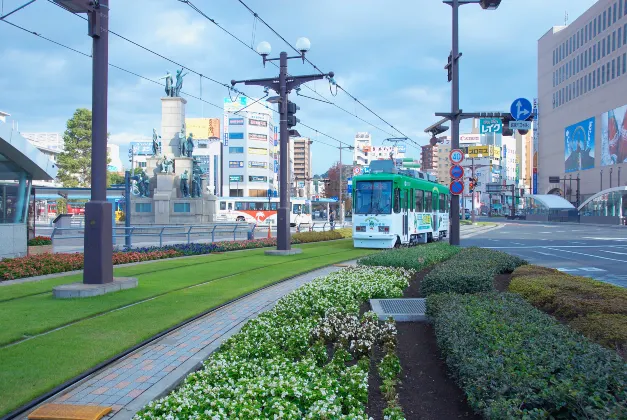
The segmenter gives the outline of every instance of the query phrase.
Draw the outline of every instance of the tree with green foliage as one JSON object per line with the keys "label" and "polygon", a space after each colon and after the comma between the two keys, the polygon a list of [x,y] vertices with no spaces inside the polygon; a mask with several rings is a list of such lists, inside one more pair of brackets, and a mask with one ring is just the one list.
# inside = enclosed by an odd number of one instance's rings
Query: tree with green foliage
{"label": "tree with green foliage", "polygon": [[108,174],[107,185],[109,186],[119,184],[124,184],[125,182],[125,176],[114,172],[109,172]]}
{"label": "tree with green foliage", "polygon": [[63,135],[64,143],[64,151],[60,153],[57,159],[57,165],[59,169],[57,177],[64,187],[90,187],[91,183],[91,162],[92,140],[92,112],[84,107],[76,110],[72,118],[67,121],[67,128]]}

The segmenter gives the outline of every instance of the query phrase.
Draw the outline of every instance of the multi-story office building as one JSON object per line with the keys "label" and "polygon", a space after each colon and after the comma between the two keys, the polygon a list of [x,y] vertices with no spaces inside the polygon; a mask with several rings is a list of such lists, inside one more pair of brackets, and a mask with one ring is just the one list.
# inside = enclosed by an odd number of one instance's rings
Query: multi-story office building
{"label": "multi-story office building", "polygon": [[438,145],[429,145],[421,146],[421,171],[425,172],[434,176],[437,176],[438,172]]}
{"label": "multi-story office building", "polygon": [[371,160],[369,154],[372,148],[372,139],[370,133],[366,132],[360,132],[355,135],[354,142],[354,155],[353,160],[355,165],[364,166],[368,166]]}
{"label": "multi-story office building", "polygon": [[223,196],[238,196],[267,197],[269,189],[273,195],[278,191],[276,176],[279,170],[278,166],[277,139],[273,117],[273,110],[261,103],[253,103],[254,99],[240,96],[235,102],[225,97],[224,104],[223,165]]}
{"label": "multi-story office building", "polygon": [[299,190],[303,189],[306,197],[311,197],[313,191],[312,174],[311,145],[313,141],[306,137],[290,137],[290,143],[294,151],[294,180],[296,184],[296,188]]}
{"label": "multi-story office building", "polygon": [[63,136],[59,133],[20,133],[23,137],[27,139],[30,143],[37,147],[41,147],[45,149],[59,151],[63,151],[64,145]]}
{"label": "multi-story office building", "polygon": [[450,173],[450,167],[451,167],[449,154],[451,150],[450,139],[449,137],[441,137],[442,142],[437,144],[436,152],[437,164],[437,172],[434,173],[437,177],[437,182],[445,185],[449,185],[451,180]]}
{"label": "multi-story office building", "polygon": [[626,184],[627,172],[621,177],[621,169],[627,169],[627,5],[624,0],[599,0],[578,18],[567,26],[557,26],[550,29],[538,42],[538,194],[557,193],[576,203],[576,183],[567,182],[565,192],[563,183],[550,184],[549,176],[571,179],[580,177],[580,202],[601,190]]}

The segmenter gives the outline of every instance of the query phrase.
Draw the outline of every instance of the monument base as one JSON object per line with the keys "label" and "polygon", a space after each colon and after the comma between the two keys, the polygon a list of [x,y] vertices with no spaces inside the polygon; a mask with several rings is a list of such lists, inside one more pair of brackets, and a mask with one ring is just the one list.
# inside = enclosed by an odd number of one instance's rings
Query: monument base
{"label": "monument base", "polygon": [[265,255],[274,256],[283,256],[300,254],[304,251],[303,250],[299,248],[293,248],[289,250],[277,250],[279,249],[267,250],[265,251]]}
{"label": "monument base", "polygon": [[96,284],[74,283],[62,285],[53,288],[53,297],[61,299],[72,298],[83,298],[96,296],[128,289],[135,288],[138,286],[138,278],[122,278],[118,277],[113,279],[113,282],[102,284]]}

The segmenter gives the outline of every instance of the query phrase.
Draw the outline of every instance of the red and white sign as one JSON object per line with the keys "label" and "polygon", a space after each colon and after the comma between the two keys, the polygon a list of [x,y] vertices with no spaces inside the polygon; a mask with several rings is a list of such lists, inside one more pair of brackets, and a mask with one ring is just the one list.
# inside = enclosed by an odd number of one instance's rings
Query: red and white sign
{"label": "red and white sign", "polygon": [[357,166],[353,168],[353,174],[356,175],[360,175],[362,171],[361,168],[362,167]]}
{"label": "red and white sign", "polygon": [[452,149],[449,155],[450,160],[453,164],[457,164],[461,163],[464,159],[464,153],[462,150],[458,149]]}

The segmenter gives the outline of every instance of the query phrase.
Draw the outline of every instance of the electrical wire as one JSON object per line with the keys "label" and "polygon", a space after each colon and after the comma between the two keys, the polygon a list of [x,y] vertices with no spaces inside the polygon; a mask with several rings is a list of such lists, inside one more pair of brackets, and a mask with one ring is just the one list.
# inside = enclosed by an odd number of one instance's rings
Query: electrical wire
{"label": "electrical wire", "polygon": [[[86,57],[91,58],[93,57],[91,55],[78,50],[44,36],[37,32],[16,24],[7,20],[3,20],[1,21],[23,31],[61,47]],[[166,86],[160,82],[114,64],[108,63],[111,67],[163,87]],[[224,111],[223,107],[192,94],[185,92],[180,92],[189,97],[195,99],[221,110]],[[321,134],[338,141],[340,141],[330,136],[320,132],[314,128],[301,123],[304,126]],[[320,141],[320,143],[332,147],[336,148],[338,147]],[[230,114],[236,114],[242,110],[226,113]]]}
{"label": "electrical wire", "polygon": [[[417,145],[419,144],[412,139],[371,109],[341,86],[336,83],[336,88],[341,90],[384,123],[412,142]],[[242,0],[236,0],[241,4],[261,22],[292,49],[297,53],[300,54],[302,53],[299,51],[262,18]],[[322,70],[315,65],[312,61],[305,57],[304,60],[310,64],[313,68],[321,74],[325,74]],[[351,111],[345,111],[349,113]],[[351,113],[357,117],[356,115]]]}
{"label": "electrical wire", "polygon": [[[241,44],[258,55],[260,55],[254,48],[219,24],[213,19],[209,17],[189,0],[177,0],[180,2],[186,4],[195,11],[207,19],[234,39]],[[325,100],[324,101],[346,113],[352,116],[376,129],[388,135],[393,136],[396,135],[381,128],[351,112],[344,108],[329,100],[314,89],[311,88],[307,85],[302,85],[307,89],[308,89]],[[258,15],[246,6],[256,19],[268,26]],[[333,92],[331,83],[329,87],[332,96],[337,96],[337,91],[338,87],[335,83],[335,95]],[[311,64],[322,74],[324,74],[306,58],[304,59]],[[269,62],[277,68],[279,67],[275,62],[271,61]],[[256,22],[255,24],[255,31],[256,29]],[[284,38],[280,37],[286,42]]]}

